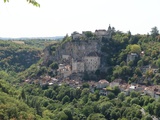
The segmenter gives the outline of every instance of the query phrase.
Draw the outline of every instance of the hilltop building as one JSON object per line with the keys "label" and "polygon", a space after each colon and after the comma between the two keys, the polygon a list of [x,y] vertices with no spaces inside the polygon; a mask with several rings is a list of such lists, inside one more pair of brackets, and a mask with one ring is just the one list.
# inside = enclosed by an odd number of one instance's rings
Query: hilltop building
{"label": "hilltop building", "polygon": [[127,63],[131,61],[133,61],[138,57],[137,53],[131,53],[127,55]]}
{"label": "hilltop building", "polygon": [[93,33],[90,31],[83,31],[82,34],[81,34],[77,32],[76,31],[71,34],[72,38],[72,40],[81,39],[79,38],[86,37],[85,33],[88,32],[89,32],[96,36],[96,37],[100,37],[101,38],[102,37],[111,38],[112,32],[111,26],[109,24],[108,30],[103,29],[95,30],[95,32]]}
{"label": "hilltop building", "polygon": [[95,30],[95,33],[94,34],[98,37],[104,37],[111,38],[112,31],[110,26],[109,24],[108,30],[103,29],[99,30]]}
{"label": "hilltop building", "polygon": [[[87,73],[94,72],[99,69],[101,68],[102,61],[101,56],[102,37],[103,38],[110,38],[112,33],[112,30],[109,24],[108,30],[103,30],[105,29],[99,30],[94,30],[96,31],[92,33],[91,31],[84,31],[81,33],[76,32],[76,31],[71,34],[71,36],[72,40],[67,42],[61,46],[57,48],[55,55],[55,62],[56,60],[59,64],[59,68],[58,71],[60,76],[64,78],[75,74],[81,74],[81,75],[87,72]],[[66,67],[66,66],[70,66],[71,67]],[[63,65],[65,66],[62,66]]]}
{"label": "hilltop building", "polygon": [[82,34],[79,33],[75,31],[75,33],[74,31],[71,35],[73,40],[78,39],[82,37]]}

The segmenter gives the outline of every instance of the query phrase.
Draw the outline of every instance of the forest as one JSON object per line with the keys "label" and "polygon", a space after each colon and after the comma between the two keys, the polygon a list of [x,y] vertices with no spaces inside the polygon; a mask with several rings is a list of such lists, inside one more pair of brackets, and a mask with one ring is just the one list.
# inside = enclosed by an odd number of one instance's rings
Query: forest
{"label": "forest", "polygon": [[[105,96],[100,94],[100,90],[95,88],[95,92],[91,92],[89,84],[87,84],[88,78],[85,79],[81,88],[73,88],[66,84],[41,85],[36,83],[33,81],[40,79],[40,76],[48,75],[52,77],[56,76],[56,71],[58,68],[57,63],[53,61],[48,61],[45,65],[42,57],[44,46],[48,46],[49,53],[53,56],[57,46],[61,45],[69,40],[71,40],[69,36],[66,36],[58,43],[54,41],[33,41],[35,40],[27,41],[23,41],[23,44],[11,41],[0,41],[0,70],[0,119],[5,120],[151,120],[154,118],[160,118],[160,99],[153,98],[147,95],[143,95],[139,92],[133,91],[126,95],[120,91],[119,87],[115,87]],[[150,34],[144,35],[137,34],[133,36],[129,30],[126,34],[118,30],[113,32],[111,39],[102,38],[103,45],[101,49],[102,52],[107,53],[106,63],[108,67],[107,71],[103,72],[100,71],[92,74],[96,74],[98,79],[105,79],[111,82],[112,81],[117,78],[121,78],[128,83],[139,83],[147,85],[160,85],[160,47],[159,49],[160,41],[159,31],[157,27],[153,27]],[[141,67],[149,65],[158,69],[157,73],[154,73],[152,69],[143,73]],[[127,56],[129,53],[135,53],[139,56],[133,61],[126,62]],[[33,82],[28,83],[24,80],[31,79]]]}

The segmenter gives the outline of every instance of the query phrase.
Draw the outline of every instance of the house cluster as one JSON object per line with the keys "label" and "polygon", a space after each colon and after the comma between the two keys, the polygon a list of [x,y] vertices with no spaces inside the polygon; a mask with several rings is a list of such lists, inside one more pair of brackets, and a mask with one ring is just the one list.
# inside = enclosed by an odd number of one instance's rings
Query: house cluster
{"label": "house cluster", "polygon": [[[130,93],[130,92],[134,91],[142,93],[140,94],[142,95],[148,95],[152,97],[157,99],[160,98],[160,86],[156,85],[151,86],[147,86],[138,84],[133,84],[135,83],[130,84],[126,83],[120,79],[117,79],[113,81],[108,85],[110,88],[114,88],[116,86],[120,88],[118,89],[122,90],[120,91],[126,94],[124,95],[129,95]],[[107,85],[105,88],[102,88],[101,93],[105,95],[106,95],[111,91],[107,89],[106,90]]]}
{"label": "house cluster", "polygon": [[90,85],[90,91],[93,92],[94,92],[95,89],[99,89],[100,90],[100,94],[103,95],[107,95],[112,91],[110,90],[117,86],[121,91],[122,92],[126,94],[124,95],[129,95],[130,93],[130,92],[134,91],[142,93],[140,94],[143,95],[148,95],[152,97],[157,99],[160,98],[160,86],[156,85],[150,86],[148,86],[137,84],[132,83],[132,84],[125,83],[122,79],[115,79],[115,80],[109,83],[107,80],[101,80],[97,82],[93,82],[93,81],[87,83]]}
{"label": "house cluster", "polygon": [[71,58],[71,56],[67,55],[62,55],[62,59],[69,61],[69,60],[72,62],[68,62],[71,64],[59,64],[58,75],[61,78],[66,78],[72,74],[75,73],[84,73],[85,71],[90,72],[95,72],[100,66],[100,55],[96,52],[92,52],[90,53],[86,56],[85,56],[78,60],[76,59]]}
{"label": "house cluster", "polygon": [[[133,84],[129,84],[125,82],[121,79],[115,79],[114,81],[110,82],[104,79],[102,79],[97,82],[93,81],[89,81],[87,82],[89,86],[90,92],[94,93],[97,89],[99,90],[99,94],[101,95],[105,95],[105,96],[109,94],[115,87],[118,87],[125,95],[129,95],[132,91],[140,92],[142,96],[143,95],[147,95],[152,97],[156,99],[160,98],[160,86],[156,85],[148,86],[137,84],[131,83]],[[40,81],[40,85],[42,86],[47,84],[49,85],[58,84],[60,87],[63,84],[65,84],[73,88],[77,88],[78,89],[82,88],[84,82],[80,80],[73,80],[67,79],[59,80],[55,78],[53,78],[49,76],[44,76]],[[27,79],[26,81],[28,81]]]}
{"label": "house cluster", "polygon": [[110,25],[109,24],[108,30],[103,29],[97,30],[96,29],[94,33],[93,33],[90,31],[83,31],[82,34],[81,34],[77,32],[76,31],[71,34],[73,40],[74,40],[86,37],[86,34],[84,33],[89,32],[91,33],[97,37],[101,37],[99,38],[103,37],[110,38],[112,33],[112,30]]}

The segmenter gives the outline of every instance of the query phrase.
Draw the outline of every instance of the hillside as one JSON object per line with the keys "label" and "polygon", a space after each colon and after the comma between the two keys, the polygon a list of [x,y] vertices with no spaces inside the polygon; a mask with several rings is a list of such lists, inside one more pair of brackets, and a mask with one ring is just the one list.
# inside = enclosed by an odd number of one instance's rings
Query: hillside
{"label": "hillside", "polygon": [[10,41],[2,41],[4,40],[0,41],[0,68],[1,70],[10,71],[19,72],[23,71],[28,68],[33,64],[40,60],[41,54],[41,49],[35,48],[33,45],[33,47],[22,43],[18,43]]}
{"label": "hillside", "polygon": [[[126,120],[132,119],[137,120],[146,120],[159,119],[160,115],[160,85],[159,87],[160,81],[160,51],[159,47],[160,43],[159,35],[132,35],[131,32],[125,33],[118,31],[112,31],[110,38],[108,35],[101,37],[94,33],[88,31],[81,34],[76,34],[76,40],[74,35],[64,37],[64,39],[60,42],[50,44],[43,50],[23,43],[18,41],[10,42],[12,41],[1,41],[1,52],[4,57],[1,61],[6,65],[1,67],[6,71],[0,71],[0,119],[9,120],[7,119],[46,120]],[[7,70],[19,72],[18,76],[14,76],[14,74],[7,74]],[[29,59],[31,67],[26,65],[26,59]],[[25,66],[23,70],[18,67],[18,65]],[[41,60],[36,60],[36,55],[43,55],[37,57]],[[100,62],[94,66],[93,62]],[[95,68],[90,68],[90,64]],[[12,69],[9,67],[14,66]]]}
{"label": "hillside", "polygon": [[[159,40],[160,42],[159,36],[147,35],[132,35],[131,32],[125,33],[118,31],[113,31],[111,37],[104,37],[93,35],[96,33],[89,32],[81,34],[77,33],[76,34],[78,37],[74,39],[73,36],[67,36],[63,39],[61,43],[50,45],[44,49],[43,60],[39,68],[43,68],[44,74],[41,71],[41,75],[47,74],[55,77],[55,71],[56,70],[52,69],[53,63],[59,64],[63,64],[66,72],[61,71],[59,70],[57,78],[63,79],[68,77],[73,79],[90,80],[106,79],[112,81],[115,79],[120,78],[128,82],[136,82],[146,84],[160,84],[159,77],[160,57]],[[95,59],[100,60],[98,61],[94,61]],[[91,62],[87,62],[88,59]],[[95,65],[95,68],[91,67]]]}

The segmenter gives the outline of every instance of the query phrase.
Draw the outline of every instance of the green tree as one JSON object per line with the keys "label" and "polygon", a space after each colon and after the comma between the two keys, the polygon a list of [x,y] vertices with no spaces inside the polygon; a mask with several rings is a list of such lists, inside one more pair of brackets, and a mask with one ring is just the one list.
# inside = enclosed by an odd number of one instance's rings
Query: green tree
{"label": "green tree", "polygon": [[[35,6],[40,7],[40,4],[34,0],[26,0],[27,2],[33,4]],[[4,0],[4,2],[9,2],[9,0]]]}
{"label": "green tree", "polygon": [[69,108],[67,108],[63,110],[66,115],[68,116],[68,120],[73,120],[72,114],[71,113],[71,109]]}
{"label": "green tree", "polygon": [[138,55],[141,51],[141,49],[140,45],[135,44],[130,46],[132,47],[130,48],[132,53],[138,53]]}
{"label": "green tree", "polygon": [[70,97],[69,99],[68,95],[65,95],[62,100],[62,103],[65,104],[65,103],[70,101]]}
{"label": "green tree", "polygon": [[159,31],[157,27],[156,26],[152,28],[151,33],[152,36],[155,37],[158,35],[159,35]]}
{"label": "green tree", "polygon": [[140,68],[136,68],[134,72],[136,75],[141,76],[142,76],[142,72],[141,72]]}
{"label": "green tree", "polygon": [[93,37],[93,33],[91,31],[88,31],[84,32],[85,36],[89,38],[89,37]]}
{"label": "green tree", "polygon": [[154,106],[154,114],[158,117],[160,117],[160,103],[156,102]]}
{"label": "green tree", "polygon": [[160,58],[159,58],[156,63],[156,64],[160,69]]}
{"label": "green tree", "polygon": [[118,94],[118,99],[122,100],[122,102],[125,98],[125,94],[122,92]]}
{"label": "green tree", "polygon": [[53,63],[49,66],[53,69],[58,69],[58,64],[57,63]]}
{"label": "green tree", "polygon": [[110,92],[107,96],[110,100],[115,98],[116,97],[114,93]]}
{"label": "green tree", "polygon": [[87,118],[92,112],[93,114],[94,110],[92,106],[87,106],[89,105],[85,106],[84,106],[82,110],[82,112]]}
{"label": "green tree", "polygon": [[89,115],[87,119],[88,120],[106,120],[104,115],[99,113],[93,113]]}
{"label": "green tree", "polygon": [[62,111],[60,113],[59,111],[58,117],[59,115],[59,120],[68,120],[68,116]]}
{"label": "green tree", "polygon": [[141,48],[140,45],[136,44],[132,44],[134,45],[128,45],[126,48],[127,51],[131,53],[135,53],[139,54],[141,52]]}
{"label": "green tree", "polygon": [[26,94],[24,90],[24,88],[21,93],[21,96],[23,100],[26,100]]}
{"label": "green tree", "polygon": [[113,90],[113,93],[117,96],[121,91],[119,87],[117,86],[115,86]]}

